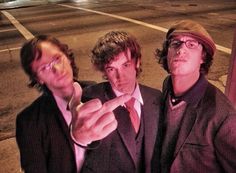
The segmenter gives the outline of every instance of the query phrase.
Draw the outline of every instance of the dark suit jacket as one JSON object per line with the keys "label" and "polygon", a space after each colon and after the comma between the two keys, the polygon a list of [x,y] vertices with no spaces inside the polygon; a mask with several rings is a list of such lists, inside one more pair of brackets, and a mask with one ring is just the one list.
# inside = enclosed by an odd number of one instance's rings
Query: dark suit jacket
{"label": "dark suit jacket", "polygon": [[[134,173],[136,166],[134,160],[135,154],[134,147],[135,143],[133,143],[129,136],[131,135],[131,126],[126,124],[128,123],[129,119],[128,111],[123,107],[121,106],[114,110],[115,116],[118,122],[118,128],[108,136],[102,140],[98,148],[93,150],[88,150],[87,153],[82,171],[84,173]],[[140,86],[141,94],[143,98],[144,104],[141,109],[142,109],[142,115],[144,119],[144,141],[145,167],[146,173],[150,173],[150,164],[154,146],[156,136],[157,128],[157,124],[159,113],[160,91],[141,85]],[[109,83],[105,82],[91,87],[87,89],[84,93],[83,97],[95,98],[99,98],[103,103],[113,98],[115,98],[115,94],[113,92]]]}
{"label": "dark suit jacket", "polygon": [[[76,173],[76,165],[74,153],[74,145],[70,137],[69,130],[64,118],[59,109],[53,96],[50,92],[45,92],[30,105],[17,115],[16,124],[16,138],[18,146],[20,151],[21,165],[23,169],[27,173]],[[82,88],[86,86],[95,83],[91,82],[83,81],[82,83],[80,82]]]}
{"label": "dark suit jacket", "polygon": [[[225,95],[214,86],[211,84],[204,78],[201,84],[201,89],[196,95],[192,95],[192,102],[187,105],[186,110],[184,114],[183,119],[174,153],[174,157],[170,169],[170,173],[225,173],[223,172],[232,173],[236,173],[236,112],[232,105]],[[152,160],[152,172],[159,173],[160,171],[159,167],[160,153],[160,146],[161,140],[158,138],[163,135],[158,132],[157,143],[156,141],[154,156]],[[163,95],[170,90],[169,86],[164,86]],[[160,120],[160,124],[164,121]]]}
{"label": "dark suit jacket", "polygon": [[20,151],[21,161],[21,165],[23,169],[27,173],[76,173],[76,165],[74,153],[74,145],[70,137],[69,130],[67,125],[59,109],[56,104],[56,102],[51,94],[44,94],[41,96],[28,107],[19,114],[18,114],[16,122],[16,138]]}

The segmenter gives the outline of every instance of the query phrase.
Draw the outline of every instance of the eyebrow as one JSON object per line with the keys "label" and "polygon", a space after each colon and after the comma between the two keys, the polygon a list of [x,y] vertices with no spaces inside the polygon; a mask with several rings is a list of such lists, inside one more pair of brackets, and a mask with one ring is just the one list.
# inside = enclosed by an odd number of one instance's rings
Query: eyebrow
{"label": "eyebrow", "polygon": [[[129,60],[128,60],[121,64],[122,65],[129,63],[131,63],[132,59],[132,58]],[[105,64],[105,69],[111,68],[115,68],[114,67],[109,65],[108,63],[106,66]]]}
{"label": "eyebrow", "polygon": [[132,61],[132,59],[131,59],[127,61],[122,64],[123,65],[129,63],[133,62]]}
{"label": "eyebrow", "polygon": [[55,60],[57,58],[62,56],[62,54],[57,54],[59,53],[56,54],[52,56],[51,55],[51,60],[48,62],[44,62],[38,66],[40,67],[48,64]]}
{"label": "eyebrow", "polygon": [[50,58],[54,59],[58,57],[60,57],[64,54],[58,53],[57,53]]}
{"label": "eyebrow", "polygon": [[106,66],[105,64],[105,69],[112,68],[114,67],[111,66]]}
{"label": "eyebrow", "polygon": [[[184,37],[174,37],[170,39],[172,40],[176,40],[183,41],[180,39]],[[185,41],[190,40],[198,41],[196,38],[192,37],[188,37]]]}

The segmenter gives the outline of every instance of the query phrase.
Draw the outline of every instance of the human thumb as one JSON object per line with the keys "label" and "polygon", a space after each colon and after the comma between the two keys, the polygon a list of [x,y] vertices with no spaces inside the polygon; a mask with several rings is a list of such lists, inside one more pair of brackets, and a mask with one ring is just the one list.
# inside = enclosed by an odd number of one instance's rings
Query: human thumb
{"label": "human thumb", "polygon": [[74,82],[73,85],[73,92],[71,100],[69,102],[69,109],[72,110],[76,108],[77,106],[81,104],[82,90],[82,89],[78,82]]}

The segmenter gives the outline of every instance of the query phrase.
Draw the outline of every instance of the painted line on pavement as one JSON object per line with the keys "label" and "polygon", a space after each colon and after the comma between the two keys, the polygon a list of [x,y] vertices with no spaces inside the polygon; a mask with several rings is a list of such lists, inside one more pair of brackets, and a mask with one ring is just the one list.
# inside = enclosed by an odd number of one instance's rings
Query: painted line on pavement
{"label": "painted line on pavement", "polygon": [[0,50],[0,53],[8,51],[6,52],[8,52],[21,49],[21,47],[16,47],[14,48],[4,49]]}
{"label": "painted line on pavement", "polygon": [[0,30],[0,33],[5,32],[14,31],[18,29],[12,28],[12,29],[8,29]]}
{"label": "painted line on pavement", "polygon": [[19,31],[27,40],[34,38],[33,34],[30,33],[32,32],[30,32],[19,22],[9,13],[7,11],[3,10],[4,11],[1,11],[10,21]]}
{"label": "painted line on pavement", "polygon": [[110,14],[98,11],[88,9],[79,7],[69,6],[71,5],[58,4],[59,6],[63,6],[65,7],[77,9],[85,11],[94,13],[107,16],[114,18],[115,18],[126,21],[134,23],[140,25],[144,26],[158,30],[163,31],[161,32],[165,32],[169,31],[165,28],[150,24],[140,21],[137,20],[124,17],[112,14]]}
{"label": "painted line on pavement", "polygon": [[216,45],[216,49],[220,51],[224,52],[228,54],[231,54],[231,49],[221,46],[217,44]]}
{"label": "painted line on pavement", "polygon": [[[103,12],[98,11],[84,8],[72,6],[71,5],[59,4],[57,5],[69,8],[77,9],[89,12],[98,14],[107,16],[118,19],[126,21],[140,25],[157,30],[161,31],[166,33],[168,30],[167,28],[162,27],[151,24],[150,24],[140,21],[137,20],[124,17],[112,14],[110,14]],[[217,50],[221,51],[228,54],[231,54],[231,49],[225,47],[217,44],[216,45]]]}

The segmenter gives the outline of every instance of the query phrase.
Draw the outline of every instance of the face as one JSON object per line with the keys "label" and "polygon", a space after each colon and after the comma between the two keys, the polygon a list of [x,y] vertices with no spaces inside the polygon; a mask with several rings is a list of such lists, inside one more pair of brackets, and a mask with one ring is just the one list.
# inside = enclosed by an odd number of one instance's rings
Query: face
{"label": "face", "polygon": [[60,95],[60,91],[68,89],[72,89],[71,88],[73,81],[73,74],[69,59],[65,56],[63,52],[60,51],[58,47],[48,42],[42,42],[41,45],[42,55],[40,59],[36,60],[34,60],[31,66],[33,71],[36,73],[37,77],[39,83],[44,84],[48,87],[48,89],[52,91],[55,95]]}
{"label": "face", "polygon": [[132,94],[135,88],[136,82],[136,68],[139,68],[140,62],[139,60],[136,64],[135,59],[131,59],[131,55],[130,50],[127,50],[127,52],[122,52],[116,56],[114,58],[109,64],[105,65],[105,74],[108,78],[109,81],[112,86],[112,87],[121,92],[125,93]]}
{"label": "face", "polygon": [[199,76],[200,72],[199,73],[200,67],[200,66],[203,62],[203,48],[201,44],[195,39],[193,37],[185,36],[177,36],[173,38],[172,38],[168,49],[168,53],[167,57],[168,65],[170,72],[172,76],[190,76],[188,77],[195,76]]}

